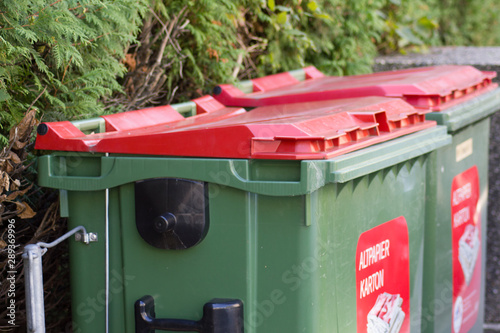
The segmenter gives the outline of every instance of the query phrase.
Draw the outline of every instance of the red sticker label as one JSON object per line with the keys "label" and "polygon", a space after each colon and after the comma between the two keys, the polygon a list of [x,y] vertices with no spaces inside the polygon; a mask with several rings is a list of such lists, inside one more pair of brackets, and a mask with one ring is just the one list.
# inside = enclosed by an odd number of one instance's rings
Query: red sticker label
{"label": "red sticker label", "polygon": [[481,229],[480,212],[478,208],[479,194],[479,179],[477,167],[475,166],[458,175],[453,179],[451,193],[452,247],[453,273],[453,310],[452,317],[454,333],[468,332],[473,326],[477,319],[480,299],[481,269]]}
{"label": "red sticker label", "polygon": [[376,227],[361,234],[358,241],[356,253],[357,314],[357,332],[364,333],[370,333],[387,332],[396,333],[400,332],[409,333],[410,322],[409,265],[409,251],[408,230],[405,218],[401,216]]}

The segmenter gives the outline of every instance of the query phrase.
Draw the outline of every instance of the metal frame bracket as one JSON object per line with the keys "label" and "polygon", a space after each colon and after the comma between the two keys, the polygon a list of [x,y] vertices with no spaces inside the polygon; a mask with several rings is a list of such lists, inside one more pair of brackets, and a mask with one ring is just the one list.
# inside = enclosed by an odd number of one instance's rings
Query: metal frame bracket
{"label": "metal frame bracket", "polygon": [[82,232],[79,232],[75,233],[75,241],[80,242],[84,242],[82,243],[88,244],[91,242],[97,242],[98,240],[98,235],[97,233],[81,231]]}

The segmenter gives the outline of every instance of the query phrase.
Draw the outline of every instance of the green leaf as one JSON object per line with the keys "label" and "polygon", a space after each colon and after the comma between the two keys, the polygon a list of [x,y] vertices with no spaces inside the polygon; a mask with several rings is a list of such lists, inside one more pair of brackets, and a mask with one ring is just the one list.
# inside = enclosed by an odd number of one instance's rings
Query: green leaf
{"label": "green leaf", "polygon": [[268,0],[267,2],[268,8],[272,11],[276,10],[275,9],[275,0]]}
{"label": "green leaf", "polygon": [[432,20],[427,17],[422,17],[418,20],[418,24],[423,27],[428,29],[431,30],[437,29],[439,26],[436,22]]}
{"label": "green leaf", "polygon": [[404,27],[396,30],[397,35],[400,37],[405,41],[412,44],[421,45],[423,44],[423,41],[414,34],[412,30],[408,27]]}
{"label": "green leaf", "polygon": [[384,12],[380,10],[376,10],[375,13],[377,15],[384,20],[385,20],[389,17]]}
{"label": "green leaf", "polygon": [[309,9],[309,10],[314,12],[315,11],[318,9],[318,6],[316,2],[314,1],[309,1],[307,5],[307,6]]}
{"label": "green leaf", "polygon": [[6,101],[10,99],[11,98],[10,93],[9,95],[5,89],[0,89],[0,102]]}
{"label": "green leaf", "polygon": [[1,134],[0,135],[0,146],[6,146],[8,144],[9,140],[8,138]]}
{"label": "green leaf", "polygon": [[333,21],[333,19],[329,15],[324,13],[320,14],[314,13],[314,15],[317,19],[318,18],[326,20]]}
{"label": "green leaf", "polygon": [[280,11],[289,13],[293,13],[293,10],[291,8],[284,6],[279,5],[275,7],[276,9]]}
{"label": "green leaf", "polygon": [[287,14],[286,12],[280,12],[277,16],[277,20],[278,24],[282,25],[286,24],[288,15]]}

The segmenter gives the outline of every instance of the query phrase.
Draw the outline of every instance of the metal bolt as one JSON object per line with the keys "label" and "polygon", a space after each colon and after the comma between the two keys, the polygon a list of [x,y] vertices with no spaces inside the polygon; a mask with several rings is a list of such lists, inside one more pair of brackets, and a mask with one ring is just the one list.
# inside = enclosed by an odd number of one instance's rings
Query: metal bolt
{"label": "metal bolt", "polygon": [[90,241],[93,242],[97,241],[97,234],[93,233],[90,233],[89,236]]}
{"label": "metal bolt", "polygon": [[76,233],[75,236],[75,241],[81,241],[82,237],[82,234],[80,233]]}

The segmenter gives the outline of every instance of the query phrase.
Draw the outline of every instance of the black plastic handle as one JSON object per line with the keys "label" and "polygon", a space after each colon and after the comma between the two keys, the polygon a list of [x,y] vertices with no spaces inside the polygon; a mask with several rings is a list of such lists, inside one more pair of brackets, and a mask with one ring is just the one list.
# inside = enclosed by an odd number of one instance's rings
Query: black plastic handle
{"label": "black plastic handle", "polygon": [[203,316],[201,320],[196,321],[177,319],[162,319],[156,318],[154,307],[154,297],[147,295],[136,301],[135,306],[136,333],[154,333],[154,330],[171,331],[176,331],[210,333],[244,333],[243,308],[243,304],[241,300],[229,299],[214,299],[204,305],[203,310]]}

